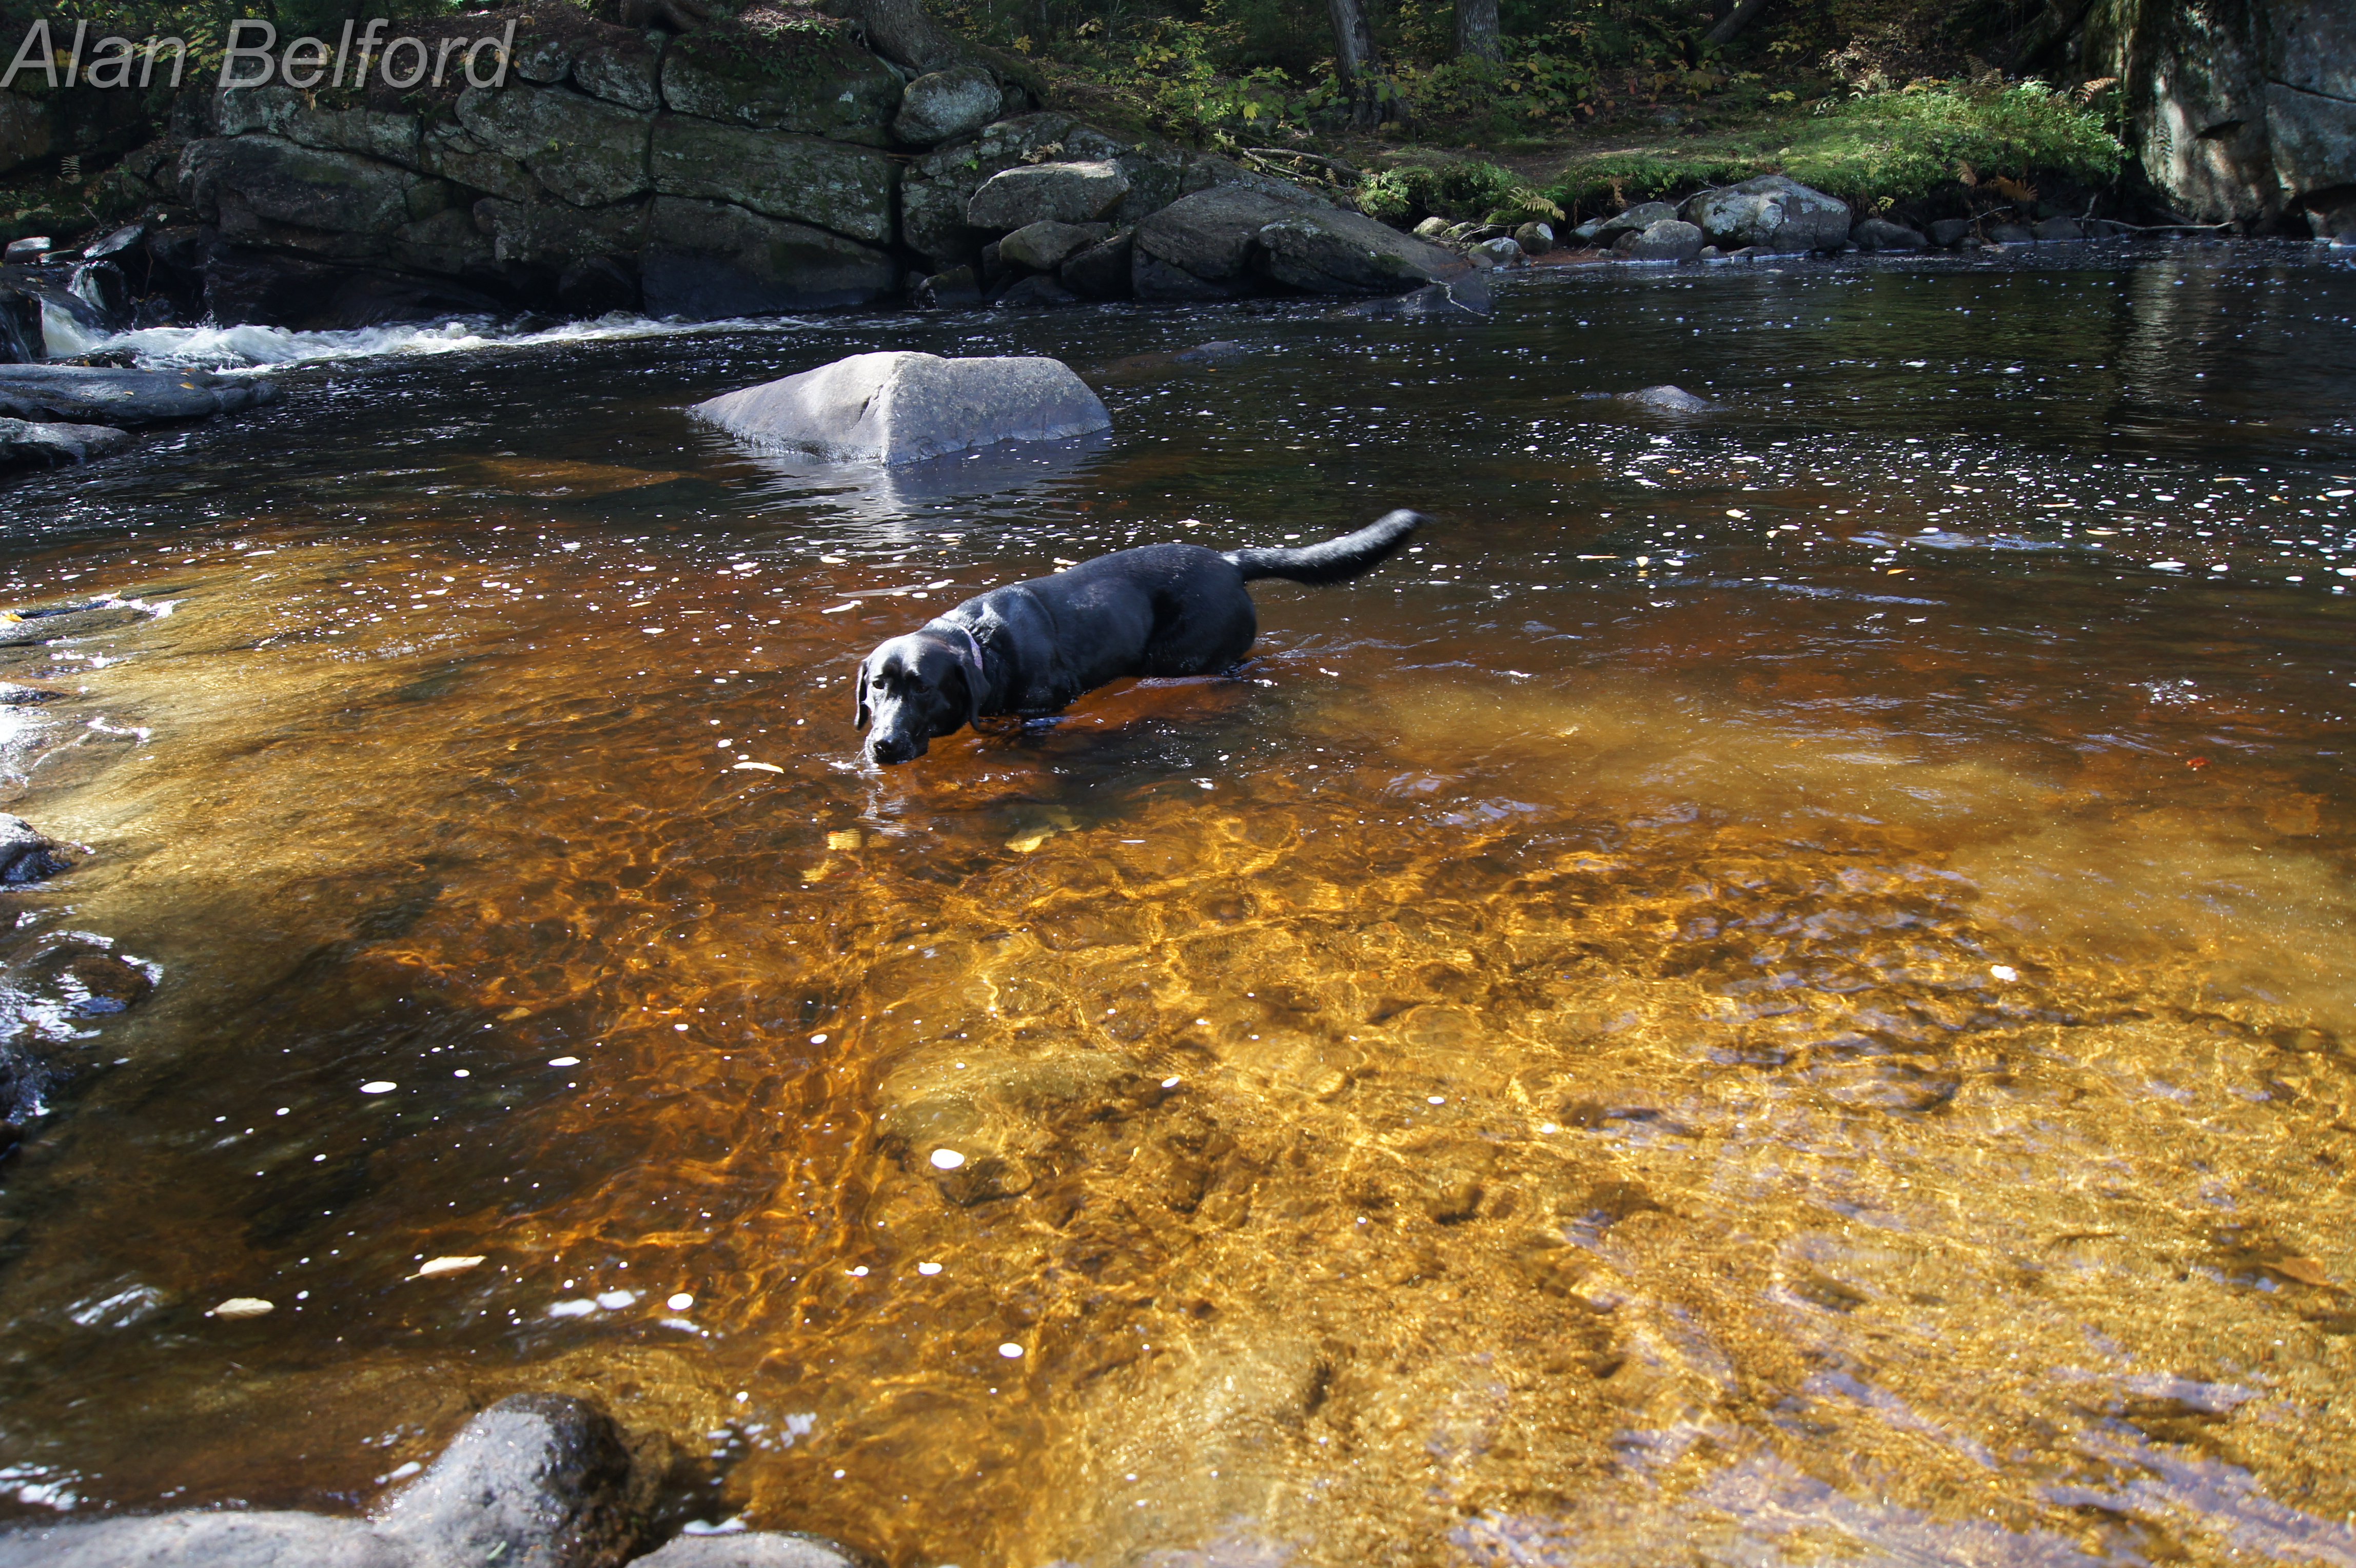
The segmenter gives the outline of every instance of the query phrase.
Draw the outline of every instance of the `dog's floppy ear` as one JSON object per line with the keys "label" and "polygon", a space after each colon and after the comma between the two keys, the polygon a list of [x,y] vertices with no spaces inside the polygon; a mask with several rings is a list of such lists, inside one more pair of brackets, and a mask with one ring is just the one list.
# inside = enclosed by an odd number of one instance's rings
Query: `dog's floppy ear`
{"label": "dog's floppy ear", "polygon": [[854,678],[854,728],[862,732],[869,726],[872,716],[867,693],[868,674],[868,661],[862,658]]}

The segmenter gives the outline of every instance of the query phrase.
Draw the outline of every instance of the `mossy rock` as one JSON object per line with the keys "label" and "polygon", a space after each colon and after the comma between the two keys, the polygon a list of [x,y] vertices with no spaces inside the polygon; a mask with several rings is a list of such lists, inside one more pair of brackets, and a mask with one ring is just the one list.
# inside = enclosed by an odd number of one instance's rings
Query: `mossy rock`
{"label": "mossy rock", "polygon": [[677,38],[664,52],[660,75],[664,102],[671,110],[724,123],[883,145],[904,92],[901,77],[839,28],[800,25],[766,33],[727,23]]}

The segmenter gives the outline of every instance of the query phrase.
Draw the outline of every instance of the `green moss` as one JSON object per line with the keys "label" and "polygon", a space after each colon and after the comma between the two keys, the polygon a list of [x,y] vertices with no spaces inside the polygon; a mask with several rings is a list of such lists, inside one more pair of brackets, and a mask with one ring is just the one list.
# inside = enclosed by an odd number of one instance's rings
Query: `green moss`
{"label": "green moss", "polygon": [[1779,172],[1858,204],[1916,197],[1960,178],[1968,183],[1997,177],[2026,181],[2038,173],[2057,173],[2093,181],[2115,175],[2126,154],[2095,111],[2037,82],[1985,88],[1965,83],[1933,84],[1843,100],[1677,145],[1590,155],[1569,164],[1548,191],[1562,205],[1595,208]]}

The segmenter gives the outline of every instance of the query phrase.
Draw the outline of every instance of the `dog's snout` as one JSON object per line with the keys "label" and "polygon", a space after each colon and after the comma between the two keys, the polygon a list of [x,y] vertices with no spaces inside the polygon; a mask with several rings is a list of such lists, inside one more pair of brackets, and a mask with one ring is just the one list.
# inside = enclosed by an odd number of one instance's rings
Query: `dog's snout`
{"label": "dog's snout", "polygon": [[879,734],[871,736],[866,745],[866,754],[871,761],[882,765],[890,765],[908,761],[924,753],[926,746],[920,740],[901,734]]}

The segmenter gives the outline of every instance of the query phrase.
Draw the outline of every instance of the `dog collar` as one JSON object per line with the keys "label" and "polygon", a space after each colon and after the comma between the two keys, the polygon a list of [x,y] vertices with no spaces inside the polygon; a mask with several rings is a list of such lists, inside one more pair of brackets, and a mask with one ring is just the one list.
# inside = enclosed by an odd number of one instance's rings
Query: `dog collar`
{"label": "dog collar", "polygon": [[932,623],[934,627],[953,630],[962,639],[970,660],[977,693],[981,690],[981,682],[986,682],[986,668],[979,640],[969,629],[961,624],[943,618]]}

